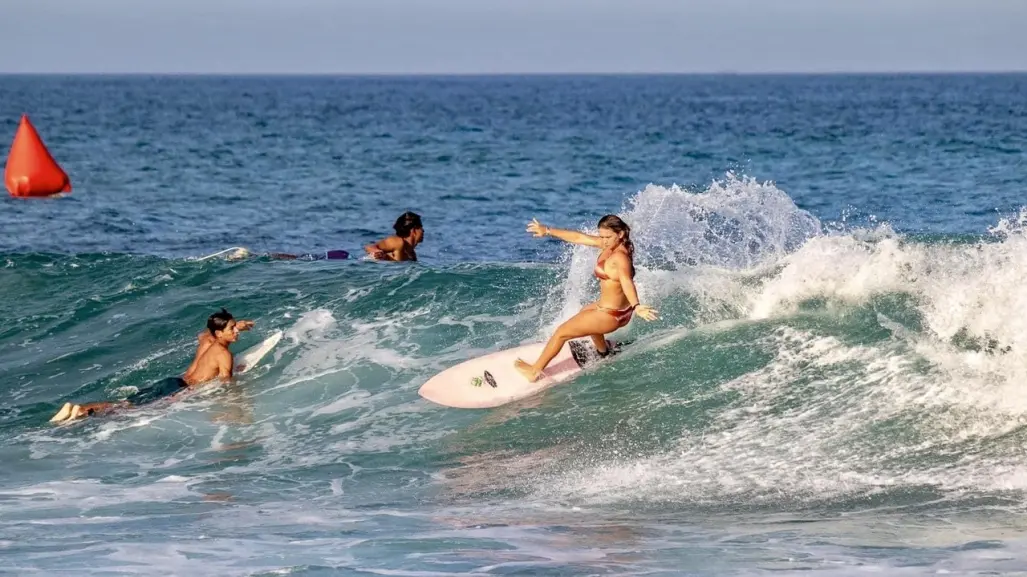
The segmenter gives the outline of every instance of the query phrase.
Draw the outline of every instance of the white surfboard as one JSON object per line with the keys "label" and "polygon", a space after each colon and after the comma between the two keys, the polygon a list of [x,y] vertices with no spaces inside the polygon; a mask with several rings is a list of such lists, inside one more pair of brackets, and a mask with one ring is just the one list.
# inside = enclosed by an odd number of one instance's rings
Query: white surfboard
{"label": "white surfboard", "polygon": [[235,365],[234,374],[242,374],[247,372],[255,366],[283,337],[283,332],[279,330],[273,333],[258,344],[242,352],[235,356]]}
{"label": "white surfboard", "polygon": [[[431,402],[454,408],[488,408],[495,407],[531,396],[553,385],[570,380],[599,359],[590,339],[568,341],[543,372],[543,378],[533,383],[529,382],[513,365],[518,357],[530,363],[535,361],[544,348],[545,343],[531,344],[496,352],[466,361],[442,371],[430,379],[420,387],[418,394]],[[614,350],[617,346],[614,342],[607,340],[609,350]]]}

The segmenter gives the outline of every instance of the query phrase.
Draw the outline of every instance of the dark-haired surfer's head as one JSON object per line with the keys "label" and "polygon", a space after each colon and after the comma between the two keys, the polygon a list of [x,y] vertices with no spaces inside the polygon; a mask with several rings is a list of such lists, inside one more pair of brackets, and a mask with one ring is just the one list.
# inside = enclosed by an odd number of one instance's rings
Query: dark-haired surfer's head
{"label": "dark-haired surfer's head", "polygon": [[223,308],[219,311],[214,313],[208,317],[207,323],[207,327],[211,334],[217,339],[229,342],[235,342],[238,337],[238,332],[234,318],[226,309]]}
{"label": "dark-haired surfer's head", "polygon": [[424,231],[420,216],[413,212],[408,211],[401,215],[395,222],[394,227],[397,236],[409,240],[414,246],[423,240]]}

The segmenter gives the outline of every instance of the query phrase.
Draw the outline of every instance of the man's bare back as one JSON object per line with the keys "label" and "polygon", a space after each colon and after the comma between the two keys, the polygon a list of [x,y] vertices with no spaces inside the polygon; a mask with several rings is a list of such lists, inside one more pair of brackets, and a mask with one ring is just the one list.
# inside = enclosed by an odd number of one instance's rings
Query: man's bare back
{"label": "man's bare back", "polygon": [[[232,378],[234,357],[227,347],[227,344],[223,344],[216,338],[213,333],[208,330],[201,332],[198,336],[198,345],[194,359],[183,375],[183,379],[190,387],[214,380],[218,378],[225,379]],[[237,332],[247,330],[253,326],[253,321],[229,321],[224,330]]]}
{"label": "man's bare back", "polygon": [[232,368],[233,356],[226,346],[215,341],[202,348],[202,352],[198,352],[196,357],[184,374],[183,379],[190,388],[219,378],[226,379],[232,377]]}

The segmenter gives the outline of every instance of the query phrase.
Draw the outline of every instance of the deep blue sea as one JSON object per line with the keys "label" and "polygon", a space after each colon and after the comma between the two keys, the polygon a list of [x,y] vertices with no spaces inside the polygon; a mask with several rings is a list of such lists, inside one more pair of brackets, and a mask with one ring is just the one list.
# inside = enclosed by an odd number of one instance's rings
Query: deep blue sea
{"label": "deep blue sea", "polygon": [[[272,77],[0,76],[0,147],[4,150],[26,112],[75,187],[65,198],[0,199],[0,575],[297,575],[967,575],[1027,572],[1027,75],[725,76]],[[594,250],[531,237],[523,228],[532,217],[558,227],[588,230],[606,213],[619,213],[632,227],[641,299],[663,313],[658,322],[635,321],[616,336],[634,341],[622,355],[532,399],[489,410],[447,409],[422,400],[415,392],[431,375],[474,356],[542,339],[595,295]],[[207,316],[221,307],[257,323],[239,349],[280,328],[287,336],[255,371],[182,400],[57,428],[46,421],[64,403],[117,399],[185,369]],[[426,232],[417,263],[271,260],[267,252],[351,251],[390,233],[394,219],[408,209],[422,214]],[[243,261],[201,257],[243,246],[255,255]]]}

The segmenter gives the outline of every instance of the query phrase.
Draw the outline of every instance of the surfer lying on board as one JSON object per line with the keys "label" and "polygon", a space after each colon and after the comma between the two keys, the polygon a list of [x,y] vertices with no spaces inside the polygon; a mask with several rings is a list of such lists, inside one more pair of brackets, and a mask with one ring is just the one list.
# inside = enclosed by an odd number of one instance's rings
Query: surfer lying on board
{"label": "surfer lying on board", "polygon": [[420,216],[415,213],[407,211],[396,220],[394,227],[396,234],[374,243],[366,245],[364,249],[374,260],[406,261],[417,261],[415,247],[423,241],[424,231]]}
{"label": "surfer lying on board", "polygon": [[198,335],[198,345],[194,359],[182,377],[167,378],[150,387],[141,390],[122,401],[93,403],[82,405],[67,403],[49,421],[55,423],[68,421],[83,417],[98,415],[112,410],[133,407],[175,395],[183,390],[217,379],[230,379],[233,375],[233,356],[227,346],[237,341],[239,332],[253,328],[253,321],[244,320],[236,321],[228,311],[223,308],[210,316],[207,321],[207,330]]}
{"label": "surfer lying on board", "polygon": [[237,261],[247,259],[254,256],[266,256],[273,260],[301,260],[308,261],[331,260],[343,260],[348,259],[349,253],[344,250],[330,250],[323,252],[300,254],[295,254],[270,252],[263,255],[255,253],[244,247],[233,247],[199,258],[199,260],[207,260],[219,256],[225,255],[224,258],[229,261]]}
{"label": "surfer lying on board", "polygon": [[593,271],[600,284],[600,296],[597,302],[587,305],[576,315],[559,326],[539,357],[532,366],[519,358],[514,365],[531,383],[543,377],[542,372],[568,340],[590,336],[598,353],[603,357],[608,353],[605,335],[627,325],[631,320],[633,313],[648,321],[657,320],[657,311],[640,303],[634,283],[633,249],[629,226],[616,215],[606,215],[598,221],[598,237],[575,231],[556,229],[540,224],[535,218],[527,227],[527,231],[533,233],[536,238],[551,236],[570,243],[599,247],[601,251]]}

